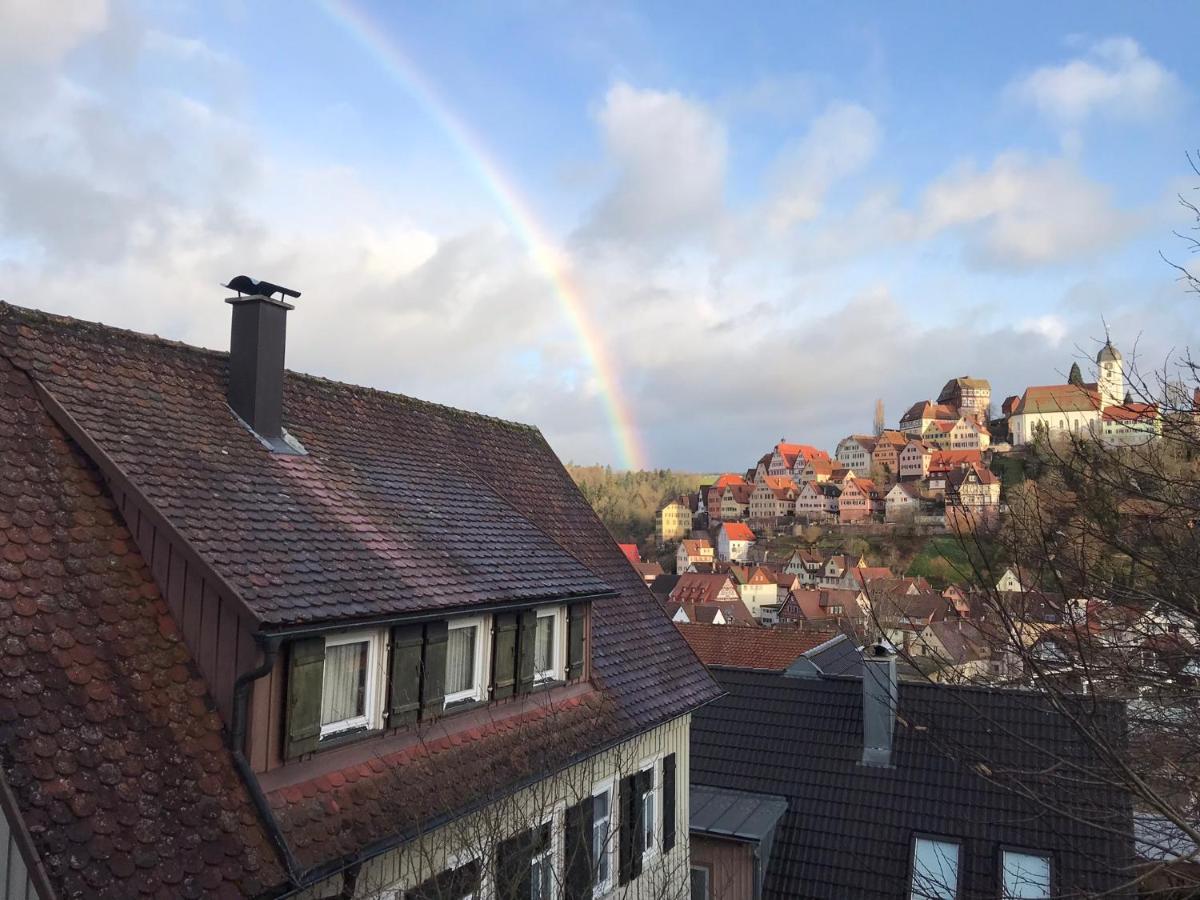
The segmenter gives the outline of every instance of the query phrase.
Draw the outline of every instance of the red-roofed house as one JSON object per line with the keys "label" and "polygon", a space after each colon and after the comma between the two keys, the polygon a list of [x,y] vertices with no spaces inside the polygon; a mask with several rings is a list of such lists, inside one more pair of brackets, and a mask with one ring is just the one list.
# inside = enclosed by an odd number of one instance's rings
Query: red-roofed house
{"label": "red-roofed house", "polygon": [[875,519],[883,510],[883,494],[872,480],[859,478],[849,478],[842,484],[842,491],[838,499],[839,509],[839,520],[842,524]]}
{"label": "red-roofed house", "polygon": [[838,514],[838,500],[842,490],[841,486],[830,482],[809,481],[804,483],[798,492],[795,507],[796,517],[808,522],[823,522],[836,519]]}
{"label": "red-roofed house", "polygon": [[755,535],[745,523],[727,521],[722,523],[718,532],[717,555],[719,560],[727,562],[731,561],[744,562],[748,557],[750,548],[755,542]]}
{"label": "red-roofed house", "polygon": [[797,486],[790,476],[769,476],[755,487],[750,496],[749,518],[764,523],[776,523],[780,520],[794,516],[796,499],[798,492]]}
{"label": "red-roofed house", "polygon": [[631,564],[637,564],[642,562],[639,549],[636,544],[617,544]]}
{"label": "red-roofed house", "polygon": [[899,453],[898,457],[899,473],[901,479],[917,479],[924,478],[928,473],[934,448],[920,440],[911,440]]}
{"label": "red-roofed house", "polygon": [[726,473],[718,477],[716,481],[709,487],[706,499],[706,507],[708,512],[710,525],[715,525],[722,519],[721,512],[722,504],[725,488],[731,484],[745,483],[745,479],[741,475]]}
{"label": "red-roofed house", "polygon": [[676,574],[682,574],[687,571],[689,566],[693,564],[711,564],[714,559],[714,549],[710,541],[706,539],[683,539],[677,548],[676,561]]}
{"label": "red-roofed house", "polygon": [[782,672],[804,653],[836,636],[834,631],[804,631],[787,628],[723,628],[700,624],[677,624],[678,629],[704,664],[709,667],[745,669]]}

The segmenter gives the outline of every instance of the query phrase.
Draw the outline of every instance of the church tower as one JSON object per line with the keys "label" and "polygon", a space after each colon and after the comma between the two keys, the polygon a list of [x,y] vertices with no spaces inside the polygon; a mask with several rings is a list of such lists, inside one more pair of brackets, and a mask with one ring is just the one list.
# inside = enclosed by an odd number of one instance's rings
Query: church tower
{"label": "church tower", "polygon": [[1106,343],[1097,356],[1098,378],[1097,385],[1101,409],[1113,406],[1119,406],[1124,403],[1125,385],[1123,373],[1123,358],[1107,339]]}

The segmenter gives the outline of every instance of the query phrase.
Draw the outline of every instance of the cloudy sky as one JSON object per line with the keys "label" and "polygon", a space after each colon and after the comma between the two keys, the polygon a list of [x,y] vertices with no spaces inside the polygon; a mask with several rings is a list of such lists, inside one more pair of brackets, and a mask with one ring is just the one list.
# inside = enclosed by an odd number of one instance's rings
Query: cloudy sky
{"label": "cloudy sky", "polygon": [[1199,311],[1158,254],[1185,262],[1187,249],[1171,231],[1191,225],[1176,197],[1200,187],[1185,154],[1199,146],[1195,37],[1200,15],[1193,3],[822,4],[510,3],[172,2],[138,5],[109,0],[0,0],[0,299],[221,348],[229,339],[222,281],[242,271],[303,290],[288,328],[291,367],[538,424],[564,459],[712,471],[747,466],[781,436],[832,447],[843,434],[869,428],[877,396],[891,419],[959,373],[989,377],[998,396],[1060,379],[1075,358],[1093,355],[1105,321],[1117,345],[1153,365],[1197,340]]}

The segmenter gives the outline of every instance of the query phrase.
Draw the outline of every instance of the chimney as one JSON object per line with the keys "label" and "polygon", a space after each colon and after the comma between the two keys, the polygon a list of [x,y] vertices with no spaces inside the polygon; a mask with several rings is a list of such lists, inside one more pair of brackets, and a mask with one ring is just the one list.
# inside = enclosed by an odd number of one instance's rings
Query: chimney
{"label": "chimney", "polygon": [[230,407],[271,450],[288,453],[305,452],[282,428],[282,397],[284,370],[286,315],[294,306],[270,295],[277,293],[298,298],[299,293],[267,282],[255,281],[245,276],[237,276],[224,286],[238,291],[238,296],[225,300],[233,307],[227,396]]}
{"label": "chimney", "polygon": [[862,760],[863,765],[882,767],[890,767],[891,761],[898,694],[895,654],[890,648],[881,643],[877,643],[866,650],[863,661],[863,730],[864,742]]}

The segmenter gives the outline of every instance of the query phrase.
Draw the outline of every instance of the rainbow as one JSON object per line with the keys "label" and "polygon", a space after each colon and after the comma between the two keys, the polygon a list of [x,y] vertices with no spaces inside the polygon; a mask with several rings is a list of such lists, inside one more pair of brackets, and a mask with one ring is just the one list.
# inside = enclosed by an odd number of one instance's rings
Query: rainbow
{"label": "rainbow", "polygon": [[626,469],[644,469],[646,458],[629,406],[622,393],[616,367],[599,330],[588,311],[583,294],[572,278],[566,260],[550,241],[532,209],[489,152],[485,144],[440,96],[435,87],[379,24],[358,7],[346,0],[318,0],[318,5],[392,76],[440,127],[484,187],[489,191],[539,270],[547,278],[596,378],[620,462]]}

